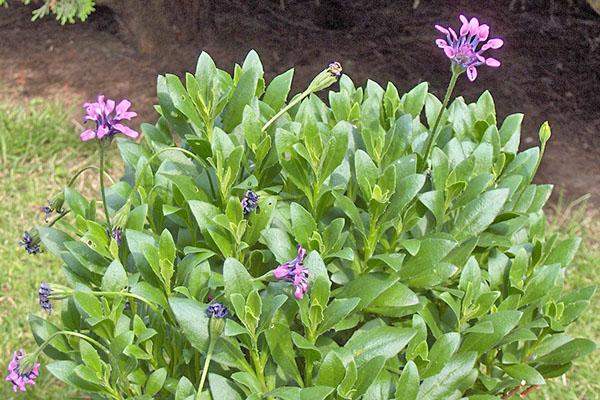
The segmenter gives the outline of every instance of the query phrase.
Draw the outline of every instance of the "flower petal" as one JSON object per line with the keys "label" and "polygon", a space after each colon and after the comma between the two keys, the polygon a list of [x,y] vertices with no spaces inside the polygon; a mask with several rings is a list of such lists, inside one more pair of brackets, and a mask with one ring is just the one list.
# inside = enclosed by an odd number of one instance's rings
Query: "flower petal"
{"label": "flower petal", "polygon": [[478,34],[479,30],[479,21],[477,20],[478,19],[474,17],[470,20],[469,25],[469,32],[470,36],[473,36]]}
{"label": "flower petal", "polygon": [[116,111],[117,115],[123,114],[123,113],[127,112],[131,105],[131,102],[126,99],[123,99],[116,107]]}
{"label": "flower petal", "polygon": [[480,41],[484,41],[488,39],[490,27],[486,24],[481,24],[479,28],[478,37]]}
{"label": "flower petal", "polygon": [[83,141],[87,141],[95,138],[96,134],[94,130],[90,129],[88,129],[86,130],[80,134],[80,139]]}
{"label": "flower petal", "polygon": [[448,28],[449,32],[450,32],[451,38],[452,40],[457,41],[458,39],[458,37],[456,33],[452,28]]}
{"label": "flower petal", "polygon": [[444,51],[447,57],[451,59],[453,59],[456,54],[456,52],[452,47],[448,46],[444,48]]}
{"label": "flower petal", "polygon": [[98,139],[101,139],[109,133],[109,128],[103,125],[100,125],[97,129],[96,135]]}
{"label": "flower petal", "polygon": [[106,105],[105,112],[107,115],[111,113],[114,110],[115,106],[115,101],[111,99],[109,99],[106,101]]}
{"label": "flower petal", "polygon": [[482,46],[482,50],[486,50],[490,48],[495,49],[497,49],[503,46],[504,43],[502,39],[496,38],[492,39],[491,39],[486,43]]}
{"label": "flower petal", "polygon": [[448,29],[447,29],[440,25],[435,25],[435,28],[442,33],[446,35],[450,34],[449,33]]}
{"label": "flower petal", "polygon": [[485,61],[486,65],[492,67],[499,67],[501,64],[502,63],[498,60],[493,58],[487,58]]}
{"label": "flower petal", "polygon": [[140,135],[139,134],[138,132],[124,125],[120,124],[114,124],[113,127],[116,130],[131,138],[136,138]]}
{"label": "flower petal", "polygon": [[476,80],[477,76],[477,70],[475,66],[473,65],[472,65],[468,67],[466,73],[467,71],[467,76],[468,78],[471,82]]}
{"label": "flower petal", "polygon": [[459,32],[461,36],[462,36],[466,35],[469,31],[469,22],[465,16],[464,15],[460,15],[459,17],[460,21],[461,19],[462,25]]}
{"label": "flower petal", "polygon": [[443,48],[448,47],[448,44],[446,40],[442,39],[436,39],[436,44],[439,48]]}

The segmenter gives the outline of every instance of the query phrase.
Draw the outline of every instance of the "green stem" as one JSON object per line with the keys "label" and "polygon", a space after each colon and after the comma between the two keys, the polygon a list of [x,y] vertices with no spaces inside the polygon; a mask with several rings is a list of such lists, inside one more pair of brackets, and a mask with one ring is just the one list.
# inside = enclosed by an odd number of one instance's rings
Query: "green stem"
{"label": "green stem", "polygon": [[[312,386],[313,364],[313,362],[310,356],[305,359],[305,374],[304,381],[305,387],[309,387]],[[307,339],[313,346],[316,341],[315,335],[312,330],[313,329],[308,328],[307,337]]]}
{"label": "green stem", "polygon": [[196,400],[200,400],[202,391],[204,386],[212,355],[216,341],[212,340],[211,340],[209,344],[209,346],[207,356],[203,367],[200,381],[197,393],[196,394]]}
{"label": "green stem", "polygon": [[49,227],[51,227],[56,223],[70,212],[70,210],[66,210],[60,214],[47,225]]}
{"label": "green stem", "polygon": [[312,93],[312,90],[309,88],[303,92],[295,98],[287,105],[278,112],[262,127],[261,132],[267,131],[272,124],[280,117],[306,97]]}
{"label": "green stem", "polygon": [[[96,166],[86,166],[78,171],[70,180],[67,186],[70,187],[74,184],[78,177],[84,173],[85,172],[92,169],[97,170],[101,169],[100,168]],[[105,171],[104,170],[104,175],[112,182],[110,183],[114,183],[114,181],[110,175]]]}
{"label": "green stem", "polygon": [[103,143],[100,139],[99,144],[100,166],[99,171],[100,187],[102,199],[103,206],[109,231],[112,231],[112,227],[106,199],[104,181],[104,174],[105,162],[104,158],[105,148]]}
{"label": "green stem", "polygon": [[59,331],[50,335],[46,341],[42,343],[34,353],[36,357],[40,355],[44,348],[56,337],[61,335],[70,336],[74,336],[87,341],[91,344],[99,348],[108,355],[110,355],[110,351],[104,346],[96,340],[77,332],[67,331]]}
{"label": "green stem", "polygon": [[431,133],[430,139],[428,142],[424,160],[428,160],[433,147],[437,139],[438,134],[437,129],[443,115],[447,107],[456,84],[458,78],[464,71],[462,68],[453,62],[451,68],[452,75],[448,86],[446,92],[442,105],[439,111],[433,126]]}
{"label": "green stem", "polygon": [[253,349],[251,352],[251,356],[253,363],[256,375],[259,382],[264,393],[268,391],[264,375],[264,370],[261,363],[256,344],[255,344]]}
{"label": "green stem", "polygon": [[156,306],[146,299],[142,297],[132,293],[128,292],[120,292],[98,291],[93,291],[91,292],[87,292],[90,293],[96,296],[103,296],[101,295],[108,296],[120,296],[133,298],[141,301],[149,306],[154,312],[158,312],[158,308]]}

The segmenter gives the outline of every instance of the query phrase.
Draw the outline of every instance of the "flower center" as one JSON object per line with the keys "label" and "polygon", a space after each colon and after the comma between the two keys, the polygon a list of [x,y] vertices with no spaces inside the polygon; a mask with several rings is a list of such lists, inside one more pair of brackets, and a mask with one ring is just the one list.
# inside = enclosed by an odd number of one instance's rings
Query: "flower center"
{"label": "flower center", "polygon": [[464,67],[468,67],[471,64],[477,60],[476,54],[471,44],[466,43],[459,47],[455,56],[455,61]]}

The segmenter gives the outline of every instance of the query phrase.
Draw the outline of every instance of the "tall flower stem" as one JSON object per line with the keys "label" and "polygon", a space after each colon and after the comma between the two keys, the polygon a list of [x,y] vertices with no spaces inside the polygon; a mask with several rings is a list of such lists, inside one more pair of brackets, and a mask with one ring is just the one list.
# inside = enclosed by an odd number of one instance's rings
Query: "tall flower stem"
{"label": "tall flower stem", "polygon": [[451,69],[452,75],[448,86],[446,92],[442,105],[439,111],[433,126],[431,133],[430,139],[428,142],[426,152],[424,157],[425,161],[429,159],[430,154],[439,134],[438,130],[437,130],[440,123],[443,115],[447,107],[459,76],[464,72],[464,69],[456,63],[452,62]]}
{"label": "tall flower stem", "polygon": [[105,146],[102,140],[99,140],[99,150],[100,164],[99,173],[100,187],[102,199],[103,206],[106,219],[108,226],[109,232],[112,232],[112,227],[106,199],[104,181],[105,157]]}
{"label": "tall flower stem", "polygon": [[262,127],[261,131],[263,132],[267,131],[272,124],[280,117],[314,91],[310,88],[309,88],[303,92],[298,96],[296,97],[287,105],[278,112]]}
{"label": "tall flower stem", "polygon": [[196,394],[196,400],[200,400],[201,399],[201,395],[204,386],[213,352],[215,346],[216,340],[212,340],[209,342],[209,346],[207,354],[202,371],[201,377],[197,393]]}

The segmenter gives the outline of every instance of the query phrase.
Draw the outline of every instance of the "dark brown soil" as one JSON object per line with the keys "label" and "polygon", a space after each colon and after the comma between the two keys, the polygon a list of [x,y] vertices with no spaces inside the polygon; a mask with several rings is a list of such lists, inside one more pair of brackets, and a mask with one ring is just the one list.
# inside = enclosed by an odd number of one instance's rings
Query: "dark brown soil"
{"label": "dark brown soil", "polygon": [[481,68],[477,82],[459,81],[456,91],[472,102],[485,89],[492,91],[500,118],[514,112],[525,112],[523,148],[537,145],[537,129],[545,119],[550,121],[553,133],[536,181],[553,183],[571,199],[591,192],[594,205],[600,203],[600,17],[573,0],[518,0],[516,10],[509,10],[509,1],[421,1],[417,8],[412,8],[413,1],[386,0],[358,1],[325,0],[247,1],[217,1],[214,17],[217,34],[210,39],[198,37],[197,43],[180,44],[176,38],[165,37],[163,49],[158,56],[140,55],[125,33],[117,29],[110,13],[105,10],[94,14],[87,23],[63,26],[50,19],[29,22],[31,9],[13,2],[9,8],[0,10],[0,88],[4,96],[22,97],[59,96],[69,103],[77,104],[101,92],[114,97],[129,97],[145,120],[154,121],[155,81],[157,73],[193,71],[198,53],[208,51],[221,67],[231,69],[234,62],[240,62],[252,47],[261,55],[268,78],[293,66],[296,70],[295,88],[299,90],[330,61],[338,59],[344,66],[344,71],[360,84],[370,78],[383,84],[390,79],[403,91],[422,81],[429,81],[433,92],[442,97],[448,77],[448,63],[434,43],[437,34],[433,27],[435,23],[457,26],[457,14],[476,15],[492,26],[492,34],[503,37],[506,45],[494,54],[504,62],[500,69]]}

